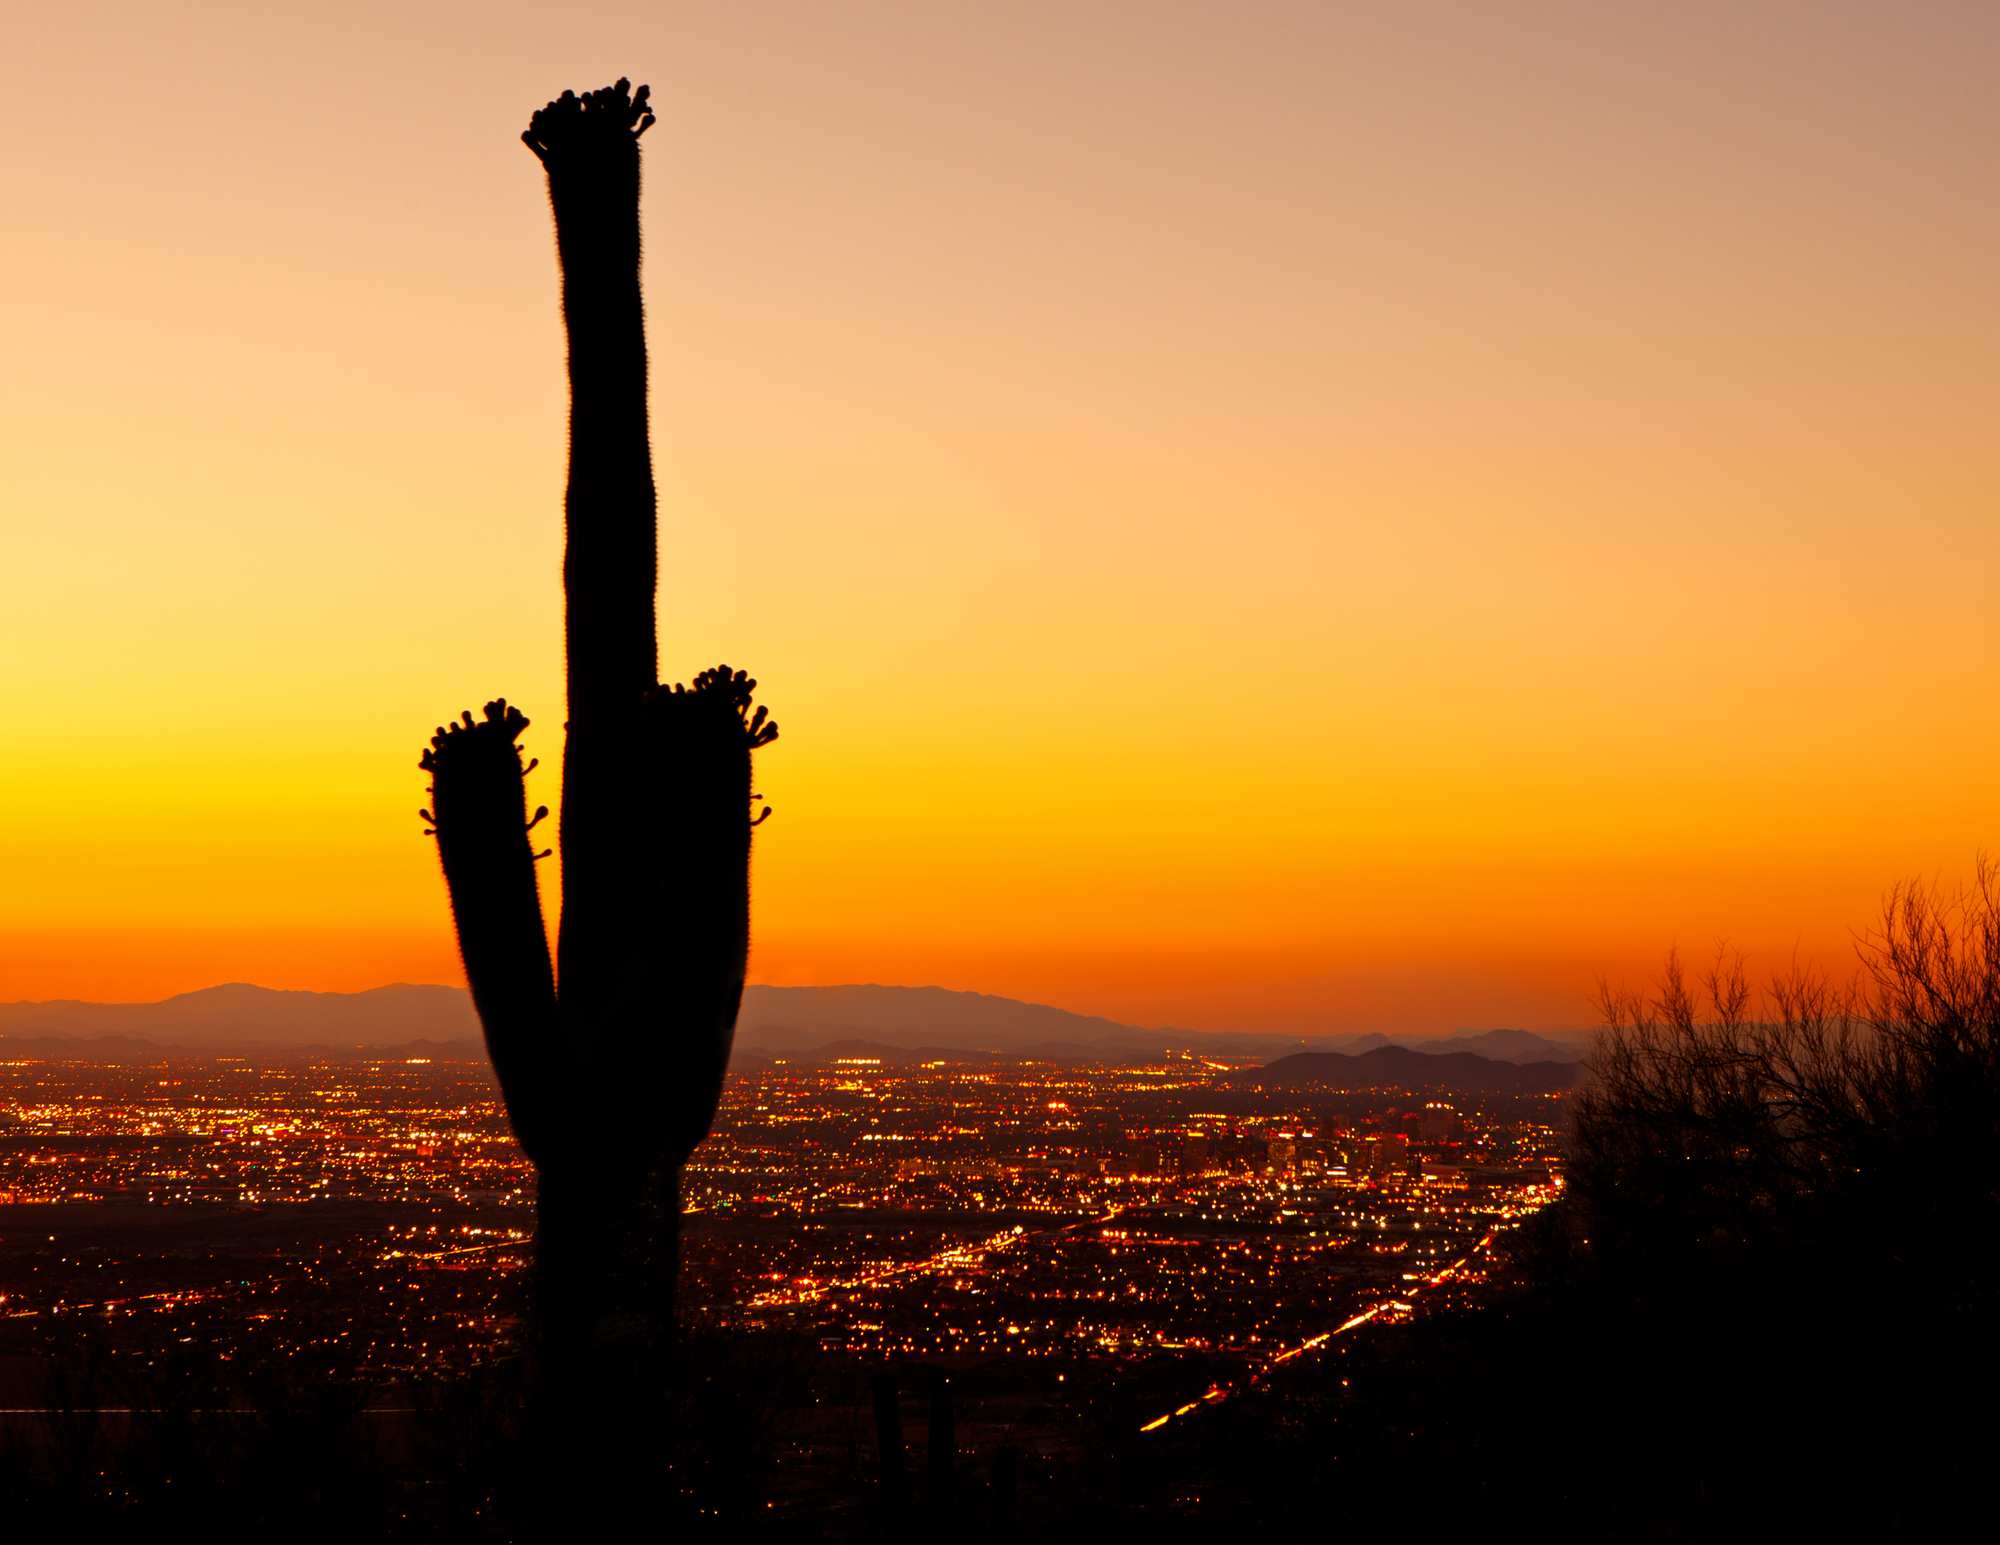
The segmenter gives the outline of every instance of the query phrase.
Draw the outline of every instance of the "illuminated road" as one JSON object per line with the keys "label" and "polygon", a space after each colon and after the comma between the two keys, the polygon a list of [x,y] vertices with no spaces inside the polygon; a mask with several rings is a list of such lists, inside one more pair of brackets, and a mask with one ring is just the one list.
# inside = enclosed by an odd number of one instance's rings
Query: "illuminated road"
{"label": "illuminated road", "polygon": [[741,1307],[760,1309],[805,1305],[821,1301],[831,1293],[870,1288],[901,1277],[927,1273],[975,1272],[982,1270],[987,1256],[1010,1248],[1026,1239],[1109,1222],[1125,1209],[1116,1204],[1103,1216],[1031,1234],[1018,1226],[997,1233],[982,1241],[955,1246],[923,1259],[898,1265],[888,1264],[850,1278],[824,1281],[805,1280],[785,1289],[774,1289],[757,1295]]}
{"label": "illuminated road", "polygon": [[[1241,1386],[1245,1388],[1254,1387],[1264,1376],[1279,1366],[1325,1345],[1331,1340],[1392,1311],[1410,1309],[1422,1292],[1458,1276],[1480,1255],[1489,1250],[1496,1237],[1516,1218],[1539,1210],[1538,1206],[1506,1210],[1497,1224],[1462,1258],[1432,1275],[1400,1297],[1386,1299],[1335,1327],[1271,1358]],[[1139,1430],[1147,1433],[1164,1427],[1174,1420],[1229,1398],[1239,1387],[1234,1384],[1215,1384],[1200,1398],[1144,1424]]]}
{"label": "illuminated road", "polygon": [[[172,1304],[201,1302],[209,1299],[224,1297],[226,1293],[206,1293],[195,1290],[177,1290],[94,1302],[70,1304],[62,1303],[47,1307],[7,1312],[5,1318],[20,1318],[81,1312],[85,1310],[98,1309],[109,1311],[126,1305],[145,1302],[162,1301]],[[0,1295],[0,1301],[4,1301],[6,1295]]]}

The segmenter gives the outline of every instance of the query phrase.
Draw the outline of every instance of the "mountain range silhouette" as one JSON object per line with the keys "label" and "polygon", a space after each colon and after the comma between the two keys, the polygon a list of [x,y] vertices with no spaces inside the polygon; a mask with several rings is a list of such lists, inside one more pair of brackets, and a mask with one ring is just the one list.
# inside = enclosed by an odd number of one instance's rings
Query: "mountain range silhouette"
{"label": "mountain range silhouette", "polygon": [[[736,1038],[738,1067],[792,1054],[869,1055],[865,1051],[833,1052],[834,1043],[863,1042],[905,1058],[941,1052],[1002,1054],[1058,1061],[1182,1051],[1268,1062],[1301,1052],[1365,1054],[1391,1045],[1423,1054],[1468,1053],[1504,1063],[1576,1062],[1586,1049],[1582,1033],[1503,1029],[1424,1038],[1350,1034],[1311,1037],[1142,1027],[999,996],[940,988],[858,984],[822,987],[748,986]],[[23,1049],[22,1042],[113,1038],[193,1050],[386,1047],[421,1041],[479,1046],[480,1027],[465,989],[442,985],[393,984],[357,993],[290,991],[234,982],[149,1003],[99,1003],[76,1000],[0,1003],[0,1047]]]}

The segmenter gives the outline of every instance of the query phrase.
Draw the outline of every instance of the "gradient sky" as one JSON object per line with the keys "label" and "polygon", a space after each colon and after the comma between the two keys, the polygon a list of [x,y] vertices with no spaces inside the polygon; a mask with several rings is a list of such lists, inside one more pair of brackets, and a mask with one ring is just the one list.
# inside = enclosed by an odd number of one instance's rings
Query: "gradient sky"
{"label": "gradient sky", "polygon": [[1772,966],[1796,949],[1840,965],[1892,880],[1962,873],[1999,838],[2000,10],[1989,4],[730,4],[103,4],[15,12],[0,65],[8,239],[0,245],[0,998],[152,998],[229,979],[324,989],[460,979],[415,756],[443,717],[503,692],[533,717],[529,750],[558,760],[564,383],[553,244],[540,168],[516,139],[531,110],[563,88],[650,81],[662,118],[645,142],[647,282],[663,548],[662,671],[748,666],[784,728],[759,773],[776,814],[757,838],[755,980],[942,983],[1158,1024],[1313,1031],[1589,1024],[1590,983],[1726,937]]}

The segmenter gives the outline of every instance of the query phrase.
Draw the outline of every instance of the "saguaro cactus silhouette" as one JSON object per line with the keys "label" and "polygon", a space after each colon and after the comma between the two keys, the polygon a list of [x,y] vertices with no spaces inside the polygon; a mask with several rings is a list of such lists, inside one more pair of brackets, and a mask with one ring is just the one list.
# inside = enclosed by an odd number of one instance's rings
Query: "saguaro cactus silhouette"
{"label": "saguaro cactus silhouette", "polygon": [[503,698],[437,732],[421,763],[432,775],[433,822],[471,990],[516,1133],[540,1174],[535,1302],[546,1346],[560,1358],[645,1343],[671,1324],[678,1241],[680,1168],[713,1120],[740,1002],[747,956],[752,751],[778,732],[750,702],[755,682],[723,665],[683,687],[657,684],[655,497],[648,436],[647,368],[639,276],[639,137],[653,122],[646,91],[623,81],[580,98],[569,92],[534,115],[524,140],[547,169],[562,274],[571,399],[565,582],[569,708],[559,840],[564,901],[554,970],[547,949],[530,834],[547,809],[527,816],[520,737],[529,721]]}

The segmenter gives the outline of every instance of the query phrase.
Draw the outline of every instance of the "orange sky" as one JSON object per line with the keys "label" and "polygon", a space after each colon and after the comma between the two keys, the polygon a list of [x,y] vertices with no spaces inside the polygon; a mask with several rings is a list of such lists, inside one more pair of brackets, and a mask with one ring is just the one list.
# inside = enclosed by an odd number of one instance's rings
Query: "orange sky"
{"label": "orange sky", "polygon": [[2000,14],[1989,5],[1197,4],[143,5],[115,1],[14,16],[0,70],[9,134],[0,411],[0,997],[148,998],[231,979],[328,990],[459,977],[414,759],[432,725],[499,692],[527,708],[532,752],[558,752],[563,379],[554,254],[539,168],[516,139],[530,111],[561,88],[649,80],[663,117],[646,142],[648,282],[663,539],[662,668],[751,667],[785,732],[762,760],[753,976],[772,982],[940,982],[1157,1024],[1312,1031],[1587,1024],[1590,981],[1726,935],[1769,964],[1798,947],[1837,962],[1891,880],[1961,872],[2000,836],[1994,579],[2000,575]]}

